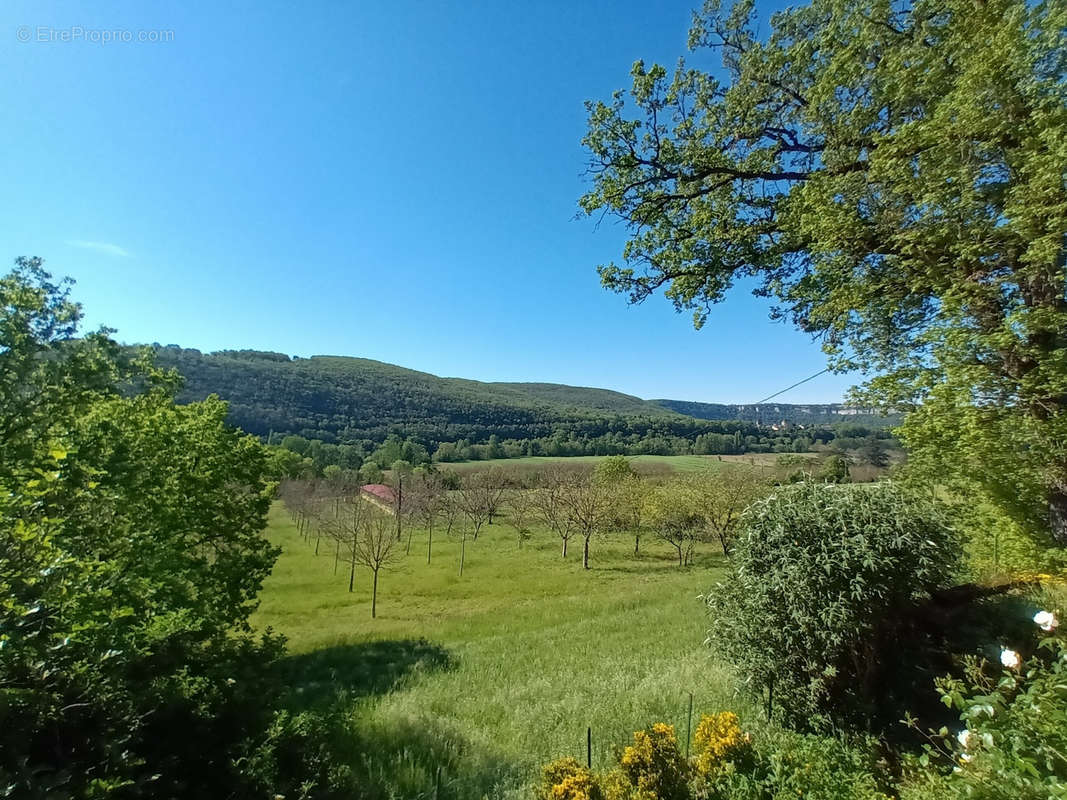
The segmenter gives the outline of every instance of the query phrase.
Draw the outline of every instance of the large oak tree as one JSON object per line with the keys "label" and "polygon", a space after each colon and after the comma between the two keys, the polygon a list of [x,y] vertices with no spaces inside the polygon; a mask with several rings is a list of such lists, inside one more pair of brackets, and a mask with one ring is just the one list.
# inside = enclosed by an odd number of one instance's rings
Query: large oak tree
{"label": "large oak tree", "polygon": [[821,338],[833,370],[862,370],[869,378],[856,392],[865,400],[911,412],[901,431],[917,468],[947,483],[982,493],[1029,527],[1067,537],[1067,305],[1064,264],[1067,148],[1067,3],[1014,0],[919,0],[895,4],[878,0],[824,0],[776,13],[764,38],[752,2],[743,0],[727,8],[710,1],[695,18],[688,42],[699,57],[717,52],[723,68],[713,73],[680,63],[675,70],[635,63],[631,91],[588,105],[592,186],[580,203],[588,214],[620,217],[630,232],[621,260],[598,268],[604,285],[638,302],[662,289],[679,310],[691,310],[697,328],[738,279],[756,278],[759,293],[776,300],[774,314]]}

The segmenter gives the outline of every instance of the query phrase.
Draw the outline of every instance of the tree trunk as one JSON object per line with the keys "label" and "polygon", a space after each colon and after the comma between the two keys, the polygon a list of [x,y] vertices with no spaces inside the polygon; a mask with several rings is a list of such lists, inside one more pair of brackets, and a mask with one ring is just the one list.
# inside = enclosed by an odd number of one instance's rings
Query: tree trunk
{"label": "tree trunk", "polygon": [[1067,544],[1067,490],[1060,488],[1053,488],[1049,494],[1049,520],[1052,539],[1061,545]]}
{"label": "tree trunk", "polygon": [[376,617],[376,600],[378,585],[378,580],[379,574],[377,569],[375,569],[373,575],[372,602],[372,619]]}
{"label": "tree trunk", "polygon": [[635,537],[635,542],[634,555],[635,557],[639,555],[639,550],[640,536],[638,533]]}
{"label": "tree trunk", "polygon": [[568,538],[562,538],[562,557],[565,559],[567,556],[568,542]]}
{"label": "tree trunk", "polygon": [[432,537],[432,524],[428,530],[427,562],[427,566],[431,563]]}
{"label": "tree trunk", "polygon": [[350,563],[350,577],[348,590],[350,593],[353,592],[354,586],[354,579],[356,562],[354,558]]}
{"label": "tree trunk", "polygon": [[409,531],[408,538],[406,546],[406,554],[410,556],[411,549],[413,529],[409,526]]}
{"label": "tree trunk", "polygon": [[590,541],[588,536],[584,537],[583,550],[583,568],[587,570],[589,569],[589,547]]}
{"label": "tree trunk", "polygon": [[314,554],[317,556],[319,554],[319,550],[321,539],[321,530],[318,530],[317,533],[315,550]]}
{"label": "tree trunk", "polygon": [[465,557],[465,549],[466,537],[465,532],[461,539],[461,559],[460,564],[459,575],[462,576],[464,567]]}
{"label": "tree trunk", "polygon": [[339,555],[340,541],[341,540],[337,539],[335,549],[334,574],[336,576],[337,572],[339,561]]}

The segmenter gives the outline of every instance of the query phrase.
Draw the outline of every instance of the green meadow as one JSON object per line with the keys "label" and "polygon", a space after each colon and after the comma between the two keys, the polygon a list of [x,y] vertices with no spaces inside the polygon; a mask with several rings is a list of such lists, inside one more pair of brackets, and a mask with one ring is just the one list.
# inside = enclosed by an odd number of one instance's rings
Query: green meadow
{"label": "green meadow", "polygon": [[[719,469],[726,465],[737,463],[768,467],[776,466],[779,454],[771,453],[754,453],[741,455],[644,455],[628,456],[629,460],[638,468],[643,466],[652,469],[668,469],[681,472],[688,472]],[[595,464],[608,456],[578,456],[563,458],[551,456],[529,456],[518,458],[485,460],[442,464],[441,466],[461,471],[468,469],[483,469],[489,466],[528,468],[552,464]],[[816,453],[788,454],[792,457],[815,459],[819,457]]]}
{"label": "green meadow", "polygon": [[592,765],[608,765],[614,747],[627,741],[634,730],[656,721],[672,722],[684,739],[691,691],[695,718],[702,712],[738,707],[732,676],[703,645],[707,622],[699,596],[721,575],[721,555],[710,550],[699,553],[694,566],[680,569],[670,548],[652,539],[642,539],[640,556],[634,556],[634,538],[621,534],[593,540],[591,570],[581,569],[581,548],[572,541],[568,560],[561,559],[559,539],[546,529],[521,545],[504,520],[484,529],[477,541],[467,540],[464,573],[459,575],[460,540],[435,530],[429,566],[426,531],[413,530],[411,552],[381,576],[377,619],[370,619],[370,570],[357,569],[355,591],[349,594],[346,564],[336,568],[329,539],[304,541],[280,502],[272,509],[268,534],[283,552],[263,591],[255,625],[272,627],[289,638],[287,675],[303,705],[336,710],[352,737],[348,761],[372,797],[525,797],[541,763],[566,754],[585,759],[587,728],[592,730]]}

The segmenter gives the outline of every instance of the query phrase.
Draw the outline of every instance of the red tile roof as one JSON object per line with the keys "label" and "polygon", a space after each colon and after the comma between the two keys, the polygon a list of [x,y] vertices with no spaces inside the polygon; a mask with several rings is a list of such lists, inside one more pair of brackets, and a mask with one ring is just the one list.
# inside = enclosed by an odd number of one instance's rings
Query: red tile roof
{"label": "red tile roof", "polygon": [[380,484],[370,484],[362,486],[362,491],[366,492],[383,501],[391,504],[395,502],[395,495],[392,488],[386,485]]}

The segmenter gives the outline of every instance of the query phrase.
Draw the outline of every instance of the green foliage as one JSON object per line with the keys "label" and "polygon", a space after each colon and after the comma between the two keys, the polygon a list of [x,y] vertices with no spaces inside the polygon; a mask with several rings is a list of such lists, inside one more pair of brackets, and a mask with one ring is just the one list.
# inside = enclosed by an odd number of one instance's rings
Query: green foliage
{"label": "green foliage", "polygon": [[536,796],[540,800],[604,800],[604,794],[594,774],[571,757],[565,757],[544,765],[541,784]]}
{"label": "green foliage", "polygon": [[[438,377],[364,359],[325,357],[291,360],[283,356],[230,351],[208,354],[168,346],[155,350],[159,363],[176,368],[185,379],[180,401],[201,400],[214,392],[230,404],[229,422],[309,459],[316,476],[330,463],[354,471],[368,458],[385,470],[397,459],[420,465],[429,459],[445,462],[533,456],[719,454],[758,452],[808,451],[813,443],[827,443],[835,437],[827,423],[842,418],[818,405],[807,409],[811,413],[776,405],[767,413],[825,423],[819,429],[773,431],[752,421],[735,421],[748,407],[730,406],[732,418],[707,421],[671,411],[662,404],[603,390],[541,384],[493,384]],[[279,462],[277,476],[297,477],[308,472],[308,462],[293,461]]]}
{"label": "green foliage", "polygon": [[[648,401],[603,390],[535,384],[498,384],[440,377],[366,359],[320,356],[308,359],[262,358],[257,353],[226,351],[210,354],[174,347],[156,348],[159,364],[177,369],[186,381],[179,399],[193,402],[215,392],[231,403],[231,422],[249,432],[266,437],[271,430],[329,442],[364,443],[369,451],[394,436],[401,442],[412,438],[424,445],[431,442],[469,440],[484,444],[494,433],[501,439],[521,439],[551,435],[557,425],[573,431],[603,433],[609,425],[624,429],[631,421],[648,428],[654,421],[692,423],[689,419]],[[386,466],[398,458],[418,462],[412,453],[384,452],[379,465]]]}
{"label": "green foliage", "polygon": [[619,757],[618,774],[621,778],[612,794],[613,800],[686,800],[691,796],[688,783],[692,768],[680,753],[674,727],[663,723],[656,723],[647,729],[634,732],[633,743],[624,749]]}
{"label": "green foliage", "polygon": [[603,773],[592,772],[568,757],[545,765],[538,800],[588,800],[592,798],[611,800],[777,800],[800,797],[816,800],[890,800],[883,790],[889,782],[884,770],[876,764],[876,741],[849,742],[833,737],[798,734],[779,730],[751,734],[743,732],[735,714],[725,712],[703,716],[697,728],[696,752],[689,761],[682,755],[672,726],[660,723],[634,733],[633,744],[620,751],[616,768]]}
{"label": "green foliage", "polygon": [[267,726],[282,688],[271,680],[271,666],[281,653],[281,640],[269,633],[254,638],[248,623],[259,590],[279,551],[261,535],[273,492],[265,449],[254,439],[225,425],[226,406],[215,397],[185,407],[174,404],[175,378],[155,369],[146,358],[130,359],[103,331],[77,339],[80,308],[69,300],[66,285],[52,283],[37,260],[20,260],[15,271],[0,281],[0,426],[6,441],[0,452],[0,782],[8,795],[31,797],[195,797],[244,794],[251,786],[235,762]]}
{"label": "green foliage", "polygon": [[1045,572],[1062,570],[1067,562],[1067,549],[1047,546],[1047,539],[1043,542],[1033,536],[1030,530],[1004,510],[1003,506],[994,505],[988,501],[968,502],[953,495],[947,495],[951,502],[951,508],[960,530],[964,533],[967,560],[974,570],[982,574],[995,576],[1020,572]]}
{"label": "green foliage", "polygon": [[984,663],[971,659],[966,680],[943,677],[937,687],[944,703],[959,712],[965,727],[957,733],[944,729],[931,737],[932,744],[919,760],[911,789],[901,795],[908,800],[953,800],[972,797],[978,800],[1043,800],[1067,796],[1067,642],[1060,636],[1045,637],[1032,660],[993,674]]}
{"label": "green foliage", "polygon": [[833,737],[800,734],[783,731],[768,732],[755,737],[753,749],[747,760],[711,775],[699,796],[715,800],[775,800],[794,797],[809,800],[890,800],[884,790],[889,778],[876,763],[876,742],[847,742]]}
{"label": "green foliage", "polygon": [[361,466],[358,474],[361,482],[365,484],[380,484],[384,479],[384,474],[382,470],[376,462],[370,461]]}
{"label": "green foliage", "polygon": [[884,442],[880,439],[874,436],[869,436],[860,450],[861,457],[874,467],[886,467],[889,463],[889,456]]}
{"label": "green foliage", "polygon": [[636,475],[630,460],[624,456],[617,455],[606,458],[598,462],[594,468],[594,478],[603,483],[611,485],[622,483]]}
{"label": "green foliage", "polygon": [[839,454],[833,454],[826,459],[822,467],[814,476],[815,480],[828,483],[846,483],[850,482],[850,476],[847,458]]}
{"label": "green foliage", "polygon": [[754,692],[773,692],[773,704],[792,725],[812,726],[825,717],[864,721],[877,711],[877,699],[900,643],[902,618],[932,591],[944,587],[959,568],[959,540],[932,502],[892,482],[861,486],[804,483],[781,488],[747,509],[730,563],[730,578],[714,587],[706,599],[713,618],[708,639],[717,653],[735,663],[742,679]]}
{"label": "green foliage", "polygon": [[833,369],[860,369],[876,374],[855,397],[859,404],[909,412],[901,434],[928,480],[950,481],[984,495],[1034,531],[1067,538],[1067,300],[1064,293],[1067,202],[1062,166],[1067,160],[1067,9],[1062,2],[923,0],[902,5],[873,0],[816,0],[775,13],[765,36],[756,3],[708,1],[694,20],[689,47],[719,54],[724,70],[713,74],[680,63],[672,75],[665,66],[634,63],[629,98],[620,90],[607,102],[590,102],[586,145],[594,184],[580,201],[587,214],[616,214],[631,230],[621,263],[599,268],[603,284],[639,302],[662,288],[678,310],[692,310],[697,327],[739,279],[755,277],[758,293],[777,299],[775,315],[821,337]]}
{"label": "green foliage", "polygon": [[691,556],[696,542],[704,529],[704,521],[697,506],[696,499],[689,483],[679,481],[669,481],[650,487],[645,491],[642,500],[641,517],[642,527],[651,530],[655,536],[675,549],[679,567],[684,566]]}

